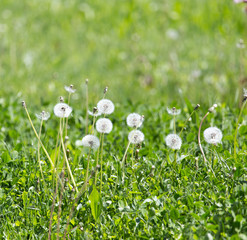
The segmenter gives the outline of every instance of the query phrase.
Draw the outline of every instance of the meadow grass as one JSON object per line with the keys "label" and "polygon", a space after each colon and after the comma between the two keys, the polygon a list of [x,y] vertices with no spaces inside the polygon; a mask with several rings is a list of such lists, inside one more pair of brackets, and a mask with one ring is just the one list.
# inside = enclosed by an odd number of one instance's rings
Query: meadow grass
{"label": "meadow grass", "polygon": [[[0,206],[0,239],[47,239],[49,230],[53,239],[173,239],[247,239],[247,182],[246,139],[247,128],[245,124],[246,108],[238,108],[242,94],[241,90],[245,85],[245,51],[235,47],[240,38],[244,39],[246,18],[242,5],[236,5],[229,1],[174,0],[170,1],[139,0],[135,1],[99,0],[92,1],[66,0],[22,1],[2,0],[0,6],[0,47],[2,54],[0,58]],[[92,131],[95,119],[86,112],[93,109],[102,97],[106,86],[110,86],[106,98],[115,102],[115,111],[109,117],[113,124],[113,130],[106,136],[102,135],[103,148],[99,159],[97,151],[75,145],[76,141]],[[217,126],[223,133],[222,144],[211,146],[201,137],[201,145],[208,162],[204,162],[197,139],[201,120],[214,103],[218,104],[216,111],[205,118],[201,131],[211,126]],[[72,114],[64,124],[68,137],[60,151],[56,149],[58,134],[61,129],[60,120],[53,115],[53,108],[61,95],[73,109]],[[131,146],[127,152],[129,133],[132,129],[126,125],[126,117],[133,112],[146,116],[140,130],[146,135],[143,143]],[[21,104],[22,100],[26,101],[34,126],[38,131],[41,121],[34,116],[44,110],[51,113],[51,118],[43,123],[40,138],[48,153],[42,150]],[[166,146],[165,138],[175,132],[180,134],[182,142],[181,149],[173,150]],[[69,99],[63,87],[74,84],[76,91]],[[181,109],[181,114],[174,117],[167,113],[167,107]],[[54,158],[59,158],[56,173],[51,164]],[[89,78],[88,90],[85,85],[85,78]],[[74,188],[72,178],[76,184],[79,194]],[[64,155],[66,161],[69,172],[64,166]],[[202,106],[192,113],[198,103]],[[102,161],[102,167],[95,166]]]}

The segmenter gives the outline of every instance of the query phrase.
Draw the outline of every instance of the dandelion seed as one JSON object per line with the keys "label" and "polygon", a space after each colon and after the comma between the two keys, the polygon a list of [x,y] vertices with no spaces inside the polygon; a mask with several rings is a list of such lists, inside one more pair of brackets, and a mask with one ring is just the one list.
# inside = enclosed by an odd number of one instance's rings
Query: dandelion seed
{"label": "dandelion seed", "polygon": [[49,119],[50,117],[50,113],[48,112],[42,111],[41,113],[37,114],[35,114],[37,118],[43,121],[45,121]]}
{"label": "dandelion seed", "polygon": [[215,144],[220,143],[223,136],[221,130],[216,127],[211,127],[207,128],[204,132],[204,137],[205,141],[211,144],[217,145]]}
{"label": "dandelion seed", "polygon": [[113,113],[115,107],[114,106],[113,102],[107,99],[103,99],[99,101],[97,105],[98,111],[103,114],[108,114],[106,115]]}
{"label": "dandelion seed", "polygon": [[64,87],[67,92],[71,93],[75,93],[76,89],[75,90],[73,85],[69,85],[71,86],[66,86]]}
{"label": "dandelion seed", "polygon": [[136,113],[132,113],[128,115],[127,118],[127,125],[131,127],[135,127],[136,128],[141,126],[143,122],[144,119],[145,118],[140,115]]}
{"label": "dandelion seed", "polygon": [[168,108],[167,109],[168,114],[175,116],[175,115],[179,115],[181,113],[181,109],[176,109],[175,107],[171,108],[166,107]]}
{"label": "dandelion seed", "polygon": [[93,149],[97,149],[100,145],[100,141],[99,140],[96,136],[92,135],[86,135],[86,136],[82,138],[82,145],[85,147],[89,147]]}
{"label": "dandelion seed", "polygon": [[169,147],[173,149],[178,150],[181,148],[182,142],[181,138],[176,134],[169,134],[165,139],[166,145]]}
{"label": "dandelion seed", "polygon": [[207,110],[211,113],[213,113],[215,109],[217,106],[217,104],[215,104]]}
{"label": "dandelion seed", "polygon": [[129,143],[138,144],[144,141],[144,135],[141,131],[137,130],[134,130],[130,132],[128,136],[128,140],[131,142]]}
{"label": "dandelion seed", "polygon": [[59,103],[55,105],[54,109],[54,113],[57,117],[64,118],[64,117],[66,118],[71,114],[72,110],[72,108],[68,105],[64,103]]}
{"label": "dandelion seed", "polygon": [[110,133],[112,131],[113,125],[111,121],[112,120],[110,120],[106,118],[99,118],[101,119],[97,120],[96,125],[96,130],[101,133]]}

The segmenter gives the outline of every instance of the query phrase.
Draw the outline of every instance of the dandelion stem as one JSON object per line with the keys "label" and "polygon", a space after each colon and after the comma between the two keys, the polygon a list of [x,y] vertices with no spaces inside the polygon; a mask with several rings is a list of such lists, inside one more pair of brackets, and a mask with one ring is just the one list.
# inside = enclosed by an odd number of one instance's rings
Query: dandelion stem
{"label": "dandelion stem", "polygon": [[85,132],[86,136],[88,132],[88,108],[89,110],[88,101],[89,103],[88,98],[88,79],[86,79],[86,85],[85,83],[86,87],[86,128]]}
{"label": "dandelion stem", "polygon": [[24,105],[23,105],[27,115],[32,128],[39,142],[47,157],[50,162],[50,163],[52,167],[53,170],[54,166],[54,165],[46,149],[40,139],[40,137],[39,137],[37,132],[34,126],[28,111],[26,106],[24,102]]}
{"label": "dandelion stem", "polygon": [[104,134],[103,132],[102,137],[101,152],[101,167],[100,172],[101,170],[100,174],[101,172],[100,176],[101,174],[101,180],[100,189],[100,193],[101,195],[102,188],[102,184],[103,172],[102,168],[103,164],[103,152],[104,138]]}
{"label": "dandelion stem", "polygon": [[63,138],[62,130],[60,127],[60,134],[62,147],[64,155],[65,160],[66,162],[67,168],[73,184],[75,188],[76,192],[78,192],[78,190],[75,182],[74,179],[73,175],[71,171],[67,157],[66,150],[64,145]]}
{"label": "dandelion stem", "polygon": [[83,186],[83,190],[84,188],[86,192],[87,186],[88,176],[89,170],[90,156],[91,152],[91,148],[90,146],[89,150],[87,162],[87,166],[86,173],[85,181]]}
{"label": "dandelion stem", "polygon": [[234,135],[234,159],[236,163],[237,152],[236,154],[237,140],[238,127],[243,111],[247,101],[245,100],[241,108],[240,113],[238,117],[238,119],[236,123],[236,127]]}
{"label": "dandelion stem", "polygon": [[180,138],[181,136],[181,135],[186,126],[187,123],[194,113],[195,111],[194,109],[188,118],[187,118],[184,125],[179,134]]}
{"label": "dandelion stem", "polygon": [[123,176],[123,182],[124,180],[125,174],[124,170],[125,172],[125,166],[124,168],[125,164],[125,161],[128,150],[130,146],[131,142],[129,141],[125,151],[124,155],[122,159],[122,163],[120,164],[122,164]]}
{"label": "dandelion stem", "polygon": [[174,134],[176,134],[176,128],[175,117],[175,113],[173,116],[173,120],[174,130]]}
{"label": "dandelion stem", "polygon": [[[97,179],[98,167],[97,169],[99,157],[100,148],[98,148],[96,161],[96,165],[95,178],[94,184],[96,185],[97,181]],[[100,133],[100,137],[99,141],[101,144],[102,133]]]}
{"label": "dandelion stem", "polygon": [[199,128],[198,135],[198,142],[200,150],[203,156],[204,162],[206,165],[207,161],[207,160],[202,147],[200,138],[201,130],[201,129],[203,122],[207,116],[208,116],[210,112],[207,112],[206,114],[201,121]]}
{"label": "dandelion stem", "polygon": [[[44,182],[45,192],[47,192],[47,189],[43,173],[41,164],[40,153],[40,143],[38,140],[38,160],[41,174],[43,182]],[[43,123],[43,119],[41,119],[41,122],[39,132],[39,139],[41,136],[41,132]]]}
{"label": "dandelion stem", "polygon": [[51,207],[50,220],[49,225],[48,240],[52,239],[51,238],[51,234],[52,222],[52,218],[55,206],[55,200],[57,195],[58,189],[58,183],[56,180],[56,188],[53,196],[52,209]]}
{"label": "dandelion stem", "polygon": [[[67,136],[68,122],[68,116],[66,119],[65,132],[65,136]],[[68,106],[70,104],[70,100],[71,94],[69,91],[68,102]]]}

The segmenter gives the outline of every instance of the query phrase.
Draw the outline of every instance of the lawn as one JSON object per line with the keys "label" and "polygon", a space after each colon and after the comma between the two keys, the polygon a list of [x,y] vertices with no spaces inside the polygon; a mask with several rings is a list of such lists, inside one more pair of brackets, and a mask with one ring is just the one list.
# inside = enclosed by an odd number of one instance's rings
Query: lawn
{"label": "lawn", "polygon": [[[167,239],[220,239],[247,240],[247,195],[246,92],[241,92],[246,85],[246,50],[238,47],[240,39],[246,40],[246,17],[243,5],[228,1],[175,0],[165,1],[138,0],[132,1],[108,0],[104,1],[26,0],[20,1],[2,0],[0,6],[0,77],[1,81],[0,102],[0,239]],[[91,112],[96,105],[100,113],[98,101],[104,98],[111,100],[115,106],[111,114],[102,112],[100,117],[87,116],[87,107]],[[210,127],[216,127],[222,131],[222,139],[210,145],[203,132]],[[111,120],[113,127],[109,134],[100,134],[98,119],[105,118]],[[140,125],[129,127],[126,121],[127,116],[134,112],[144,116]],[[167,142],[168,134],[177,134],[181,140],[181,146],[173,150]],[[94,150],[94,143],[81,141],[88,133],[100,140],[100,146]],[[59,111],[69,111],[68,117],[58,117],[54,105],[68,103],[72,110],[65,104]],[[137,128],[145,135],[127,139],[129,133]],[[50,119],[42,121],[35,116],[43,111],[49,112]],[[40,129],[40,142],[32,128],[27,111],[38,134]],[[76,93],[68,93],[63,87],[72,85]],[[205,155],[205,159],[198,143],[198,134],[200,130],[201,146]],[[208,113],[213,104],[217,104],[216,108]],[[201,128],[200,123],[207,112]],[[212,140],[217,141],[211,133]],[[108,91],[103,93],[107,85]]]}

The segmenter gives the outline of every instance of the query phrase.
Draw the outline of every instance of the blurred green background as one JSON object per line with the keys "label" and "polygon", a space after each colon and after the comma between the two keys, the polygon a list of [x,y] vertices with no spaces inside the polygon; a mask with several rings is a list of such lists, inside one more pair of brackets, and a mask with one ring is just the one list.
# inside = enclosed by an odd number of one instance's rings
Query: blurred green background
{"label": "blurred green background", "polygon": [[84,103],[85,98],[84,79],[89,78],[90,102],[95,102],[102,97],[103,87],[109,86],[109,98],[120,103],[128,99],[135,103],[143,102],[153,104],[160,102],[182,101],[185,97],[195,103],[206,103],[214,101],[225,101],[229,103],[236,101],[239,87],[241,58],[244,67],[244,53],[235,46],[240,38],[245,39],[247,15],[244,11],[244,4],[234,4],[232,0],[154,0],[95,0],[91,1],[73,0],[1,0],[0,9],[0,97],[21,94],[25,100],[36,104],[46,102],[57,101],[60,95],[65,95],[64,85],[74,84],[77,89],[77,93],[74,97],[76,101]]}

